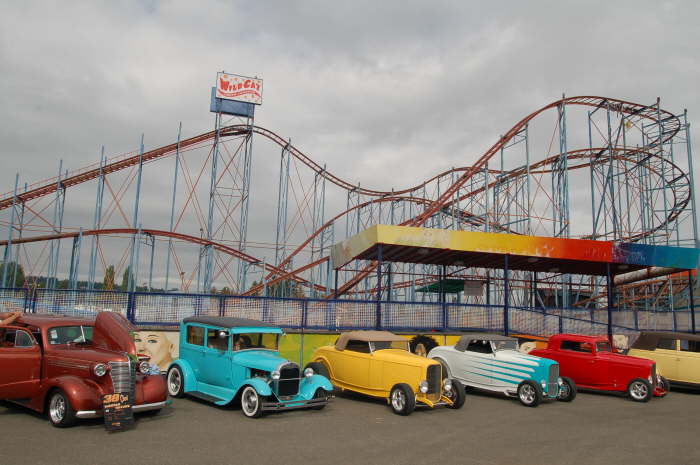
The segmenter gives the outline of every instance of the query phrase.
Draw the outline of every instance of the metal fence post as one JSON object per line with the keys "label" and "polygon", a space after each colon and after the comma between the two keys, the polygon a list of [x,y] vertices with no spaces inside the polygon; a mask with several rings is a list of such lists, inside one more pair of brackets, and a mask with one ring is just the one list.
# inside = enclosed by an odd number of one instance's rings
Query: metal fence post
{"label": "metal fence post", "polygon": [[225,315],[225,296],[222,295],[218,297],[219,303],[219,316],[222,317]]}
{"label": "metal fence post", "polygon": [[127,309],[127,319],[131,322],[135,324],[135,296],[133,292],[129,292],[128,294]]}
{"label": "metal fence post", "polygon": [[302,311],[301,328],[302,330],[307,327],[308,309],[308,300],[302,300]]}
{"label": "metal fence post", "polygon": [[689,294],[689,303],[688,307],[690,312],[691,322],[691,330],[694,335],[696,332],[696,327],[694,299],[694,285],[692,275],[692,270],[688,270],[688,278],[689,286],[688,284]]}
{"label": "metal fence post", "polygon": [[613,288],[612,290],[613,282],[610,267],[610,263],[606,263],[607,292],[607,297],[608,303],[607,307],[608,321],[608,336],[611,346],[613,341],[612,326],[612,316],[613,294]]}
{"label": "metal fence post", "polygon": [[381,329],[381,292],[382,270],[382,262],[383,258],[382,254],[383,250],[382,243],[378,244],[377,257],[378,262],[377,269],[377,286],[376,307],[375,326],[377,330]]}
{"label": "metal fence post", "polygon": [[509,336],[509,255],[505,253],[504,258],[504,300],[503,298],[504,306],[503,322],[504,330],[504,335]]}

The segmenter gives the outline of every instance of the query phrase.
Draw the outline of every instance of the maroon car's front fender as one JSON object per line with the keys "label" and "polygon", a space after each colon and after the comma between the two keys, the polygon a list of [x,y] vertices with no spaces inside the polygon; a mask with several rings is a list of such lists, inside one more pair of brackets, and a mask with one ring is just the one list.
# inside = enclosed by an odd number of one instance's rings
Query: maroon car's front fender
{"label": "maroon car's front fender", "polygon": [[61,389],[66,395],[71,406],[75,411],[100,409],[102,404],[102,396],[106,393],[100,385],[90,380],[70,375],[65,375],[54,378],[48,381],[47,394],[56,388]]}
{"label": "maroon car's front fender", "polygon": [[141,404],[149,404],[166,401],[168,396],[165,378],[160,375],[148,375],[144,376],[137,376],[136,389],[134,405]]}

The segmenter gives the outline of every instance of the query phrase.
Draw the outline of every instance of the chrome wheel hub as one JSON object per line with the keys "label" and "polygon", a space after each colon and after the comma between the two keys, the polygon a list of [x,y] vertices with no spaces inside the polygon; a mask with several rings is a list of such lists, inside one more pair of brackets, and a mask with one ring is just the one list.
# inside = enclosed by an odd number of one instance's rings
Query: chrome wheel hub
{"label": "chrome wheel hub", "polygon": [[630,392],[631,396],[636,400],[642,400],[647,396],[648,392],[647,386],[643,383],[639,382],[635,382],[632,386]]}
{"label": "chrome wheel hub", "polygon": [[257,409],[259,400],[258,396],[255,390],[249,387],[244,392],[242,396],[242,400],[241,404],[243,409],[246,414],[251,415],[255,413]]}
{"label": "chrome wheel hub", "polygon": [[401,390],[397,389],[391,394],[391,399],[392,407],[397,411],[401,411],[404,409],[406,402],[406,396]]}
{"label": "chrome wheel hub", "polygon": [[526,404],[530,404],[534,402],[536,393],[534,388],[530,384],[526,384],[521,387],[519,394],[520,399]]}
{"label": "chrome wheel hub", "polygon": [[64,419],[66,411],[66,400],[61,394],[57,394],[52,397],[50,402],[49,411],[51,419],[54,423],[60,423]]}
{"label": "chrome wheel hub", "polygon": [[173,396],[178,394],[180,391],[182,383],[182,379],[181,378],[180,373],[176,368],[170,371],[168,378],[168,388],[169,394]]}
{"label": "chrome wheel hub", "polygon": [[570,393],[570,389],[568,383],[564,383],[560,386],[559,391],[558,398],[563,399],[567,398],[568,397]]}

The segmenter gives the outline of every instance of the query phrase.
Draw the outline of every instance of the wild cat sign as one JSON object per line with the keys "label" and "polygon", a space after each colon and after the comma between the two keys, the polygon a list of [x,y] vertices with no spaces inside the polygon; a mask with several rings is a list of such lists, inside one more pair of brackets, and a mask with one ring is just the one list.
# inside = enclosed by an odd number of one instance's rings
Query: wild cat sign
{"label": "wild cat sign", "polygon": [[221,72],[217,73],[216,94],[216,98],[239,101],[258,105],[262,105],[262,91],[263,81],[260,79],[243,76]]}

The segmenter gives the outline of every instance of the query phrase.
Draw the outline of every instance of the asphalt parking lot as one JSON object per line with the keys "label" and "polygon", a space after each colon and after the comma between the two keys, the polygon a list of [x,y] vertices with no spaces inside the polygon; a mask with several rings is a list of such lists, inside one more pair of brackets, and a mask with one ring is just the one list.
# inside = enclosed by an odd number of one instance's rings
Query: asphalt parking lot
{"label": "asphalt parking lot", "polygon": [[194,399],[175,399],[173,404],[156,415],[138,416],[134,430],[107,434],[100,420],[85,421],[70,429],[53,429],[44,417],[8,403],[0,403],[0,434],[3,444],[0,460],[1,465],[162,464],[409,464],[606,464],[691,464],[700,461],[697,420],[700,416],[700,393],[673,392],[664,398],[641,404],[613,395],[581,392],[573,403],[547,402],[536,408],[525,408],[516,401],[489,394],[469,394],[463,410],[418,409],[409,417],[395,416],[383,402],[349,394],[340,394],[322,411],[302,410],[271,414],[255,420],[245,418],[236,406],[220,408]]}

